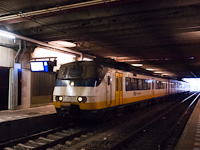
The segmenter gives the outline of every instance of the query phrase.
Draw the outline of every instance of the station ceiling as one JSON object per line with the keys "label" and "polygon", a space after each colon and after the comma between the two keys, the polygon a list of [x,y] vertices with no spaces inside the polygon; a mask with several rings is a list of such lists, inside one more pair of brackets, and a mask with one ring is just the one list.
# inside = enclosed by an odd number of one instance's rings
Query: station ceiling
{"label": "station ceiling", "polygon": [[142,63],[144,68],[155,68],[177,78],[190,77],[200,77],[200,2],[199,0],[32,0],[0,0],[0,28],[5,29],[14,33],[45,42],[56,40],[64,40],[76,43],[78,45],[73,50],[96,56],[105,57],[132,64]]}

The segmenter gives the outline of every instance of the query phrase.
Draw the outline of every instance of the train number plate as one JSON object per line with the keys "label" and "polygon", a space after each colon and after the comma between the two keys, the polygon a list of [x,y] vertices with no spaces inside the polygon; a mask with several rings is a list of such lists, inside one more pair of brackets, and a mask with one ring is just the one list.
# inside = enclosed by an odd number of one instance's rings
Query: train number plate
{"label": "train number plate", "polygon": [[70,107],[72,105],[69,103],[61,103],[61,107]]}

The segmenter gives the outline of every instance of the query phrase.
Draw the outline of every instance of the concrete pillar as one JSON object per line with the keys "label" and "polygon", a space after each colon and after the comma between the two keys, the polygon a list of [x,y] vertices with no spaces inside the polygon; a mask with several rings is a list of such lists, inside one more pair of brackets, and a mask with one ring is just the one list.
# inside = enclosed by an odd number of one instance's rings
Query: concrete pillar
{"label": "concrete pillar", "polygon": [[14,66],[14,68],[10,68],[9,75],[9,96],[8,105],[8,109],[13,110],[17,109],[18,108],[17,104],[18,98],[18,69],[21,69],[21,64],[17,63],[15,63]]}
{"label": "concrete pillar", "polygon": [[31,104],[31,71],[27,69],[22,69],[22,88],[21,93],[22,91],[21,98],[21,104],[20,108],[30,108]]}

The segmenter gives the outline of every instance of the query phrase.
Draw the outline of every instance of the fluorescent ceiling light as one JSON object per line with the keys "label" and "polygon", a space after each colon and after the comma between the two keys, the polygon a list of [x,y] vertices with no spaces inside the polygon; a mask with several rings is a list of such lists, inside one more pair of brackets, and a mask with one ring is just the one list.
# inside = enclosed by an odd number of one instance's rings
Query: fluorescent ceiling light
{"label": "fluorescent ceiling light", "polygon": [[15,39],[15,36],[11,33],[6,31],[0,30],[0,36],[12,39]]}
{"label": "fluorescent ceiling light", "polygon": [[164,73],[160,71],[156,71],[158,72],[153,72],[156,73]]}
{"label": "fluorescent ceiling light", "polygon": [[87,58],[83,58],[83,61],[92,61],[92,59]]}
{"label": "fluorescent ceiling light", "polygon": [[143,64],[130,64],[133,66],[139,67],[143,66]]}
{"label": "fluorescent ceiling light", "polygon": [[152,71],[156,69],[148,68],[145,70]]}
{"label": "fluorescent ceiling light", "polygon": [[63,41],[50,41],[52,42],[48,42],[48,44],[60,47],[76,47],[76,44],[71,42]]}
{"label": "fluorescent ceiling light", "polygon": [[161,75],[166,75],[166,76],[170,74],[163,74]]}
{"label": "fluorescent ceiling light", "polygon": [[63,53],[65,54],[56,51],[53,49],[47,47],[41,48],[42,47],[37,47],[34,52],[36,55],[36,57],[42,56],[47,57],[53,57],[57,56],[62,57],[62,56],[65,57],[67,56],[72,57],[76,57],[76,55],[68,53]]}

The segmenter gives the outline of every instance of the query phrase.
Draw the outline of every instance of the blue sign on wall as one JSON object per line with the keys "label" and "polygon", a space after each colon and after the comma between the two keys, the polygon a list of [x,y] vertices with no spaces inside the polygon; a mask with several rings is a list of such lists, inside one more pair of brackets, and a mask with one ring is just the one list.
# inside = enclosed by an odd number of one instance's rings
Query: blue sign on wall
{"label": "blue sign on wall", "polygon": [[30,63],[30,67],[32,72],[49,72],[49,65],[48,61],[33,61],[31,62]]}

